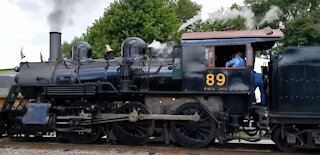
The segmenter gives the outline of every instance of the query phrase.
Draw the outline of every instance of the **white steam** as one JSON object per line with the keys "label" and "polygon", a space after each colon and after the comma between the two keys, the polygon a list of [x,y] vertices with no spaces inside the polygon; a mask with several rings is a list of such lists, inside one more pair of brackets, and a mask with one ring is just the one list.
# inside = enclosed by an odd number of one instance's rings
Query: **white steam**
{"label": "white steam", "polygon": [[164,49],[165,49],[167,45],[165,44],[167,43],[162,43],[156,40],[153,40],[153,42],[147,46],[150,48],[159,49],[159,50]]}
{"label": "white steam", "polygon": [[160,57],[165,57],[171,54],[173,50],[173,48],[174,42],[170,41],[172,42],[162,43],[156,40],[153,40],[153,42],[147,46],[149,47],[147,48],[151,48],[151,50],[155,56]]}
{"label": "white steam", "polygon": [[201,19],[201,14],[198,14],[196,15],[190,19],[188,20],[179,27],[178,32],[179,32],[184,29],[191,25],[192,25],[198,21],[202,20]]}
{"label": "white steam", "polygon": [[213,22],[217,20],[225,20],[232,19],[236,18],[240,16],[245,18],[246,19],[245,23],[247,28],[251,29],[254,28],[255,24],[254,17],[255,16],[253,12],[250,8],[246,7],[242,7],[240,10],[236,9],[226,9],[222,8],[219,10],[213,13],[210,13],[209,16],[208,20],[212,22]]}
{"label": "white steam", "polygon": [[[230,19],[234,19],[240,16],[241,17],[245,18],[245,24],[248,29],[252,29],[259,25],[272,22],[280,17],[283,13],[279,7],[275,6],[271,6],[270,8],[260,22],[256,23],[255,19],[255,15],[252,10],[252,9],[245,6],[238,9],[226,9],[222,8],[219,10],[212,13],[208,13],[209,17],[206,21],[213,22],[214,22],[218,20],[222,20],[225,21]],[[192,18],[187,21],[187,22],[182,24],[178,30],[179,31],[180,31],[193,24],[196,22],[201,20],[201,15],[199,14]]]}
{"label": "white steam", "polygon": [[270,10],[267,12],[258,25],[262,25],[261,24],[273,22],[275,20],[279,19],[279,15],[280,17],[283,13],[279,7],[275,6],[270,6]]}

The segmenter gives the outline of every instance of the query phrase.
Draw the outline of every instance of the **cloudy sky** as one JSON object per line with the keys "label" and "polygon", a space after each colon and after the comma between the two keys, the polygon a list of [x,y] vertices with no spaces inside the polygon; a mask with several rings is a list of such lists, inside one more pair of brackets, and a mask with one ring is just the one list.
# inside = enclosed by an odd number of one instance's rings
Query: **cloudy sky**
{"label": "cloudy sky", "polygon": [[[40,52],[42,52],[45,61],[48,59],[49,51],[48,40],[50,28],[47,21],[47,17],[53,7],[49,0],[0,0],[0,17],[1,21],[0,26],[0,69],[12,68],[18,65],[20,61],[20,51],[23,46],[23,52],[26,57],[23,61],[35,62],[40,60]],[[103,14],[104,8],[108,6],[113,0],[72,0],[73,2],[77,2],[76,7],[71,8],[68,13],[71,14],[70,18],[67,22],[62,30],[62,40],[69,41],[76,36],[80,36],[86,29],[90,25]],[[244,0],[192,0],[203,6],[201,14],[203,19],[207,18],[209,13],[217,11],[222,7],[228,7],[234,3],[242,4]]]}

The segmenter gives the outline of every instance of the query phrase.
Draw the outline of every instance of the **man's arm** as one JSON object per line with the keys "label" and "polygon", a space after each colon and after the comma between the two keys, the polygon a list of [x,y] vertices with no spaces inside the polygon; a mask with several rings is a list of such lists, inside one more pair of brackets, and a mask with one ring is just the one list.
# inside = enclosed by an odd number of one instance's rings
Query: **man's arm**
{"label": "man's arm", "polygon": [[234,58],[226,63],[226,67],[232,66],[235,62],[237,60]]}

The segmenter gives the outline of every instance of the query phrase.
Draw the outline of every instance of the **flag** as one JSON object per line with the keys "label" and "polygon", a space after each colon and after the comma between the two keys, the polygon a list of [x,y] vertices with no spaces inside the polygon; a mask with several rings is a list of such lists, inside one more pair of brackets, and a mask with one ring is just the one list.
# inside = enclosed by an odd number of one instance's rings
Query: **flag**
{"label": "flag", "polygon": [[26,57],[23,53],[23,46],[20,51],[21,60]]}
{"label": "flag", "polygon": [[44,62],[43,59],[42,50],[40,53],[40,61],[43,62]]}

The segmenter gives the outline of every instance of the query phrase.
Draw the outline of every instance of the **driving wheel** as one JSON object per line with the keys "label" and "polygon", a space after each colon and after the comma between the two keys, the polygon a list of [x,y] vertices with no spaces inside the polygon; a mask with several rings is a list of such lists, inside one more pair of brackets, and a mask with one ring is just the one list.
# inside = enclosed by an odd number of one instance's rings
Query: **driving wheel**
{"label": "driving wheel", "polygon": [[[125,121],[121,121],[113,123],[113,125],[112,130],[118,142],[124,145],[132,145],[130,146],[139,145],[143,145],[149,141],[150,137],[152,134],[154,126],[154,121],[152,120],[138,120],[137,122]],[[129,114],[133,112],[138,112],[138,114],[149,114],[151,113],[144,104],[142,104],[138,102],[130,102],[120,107],[117,111],[117,113],[122,114]]]}
{"label": "driving wheel", "polygon": [[175,110],[174,114],[179,115],[193,115],[197,113],[200,117],[200,121],[172,121],[171,124],[171,129],[172,135],[178,143],[184,147],[191,148],[200,148],[205,147],[214,139],[216,131],[216,127],[217,125],[216,123],[207,111],[198,103],[187,103],[180,106]]}

